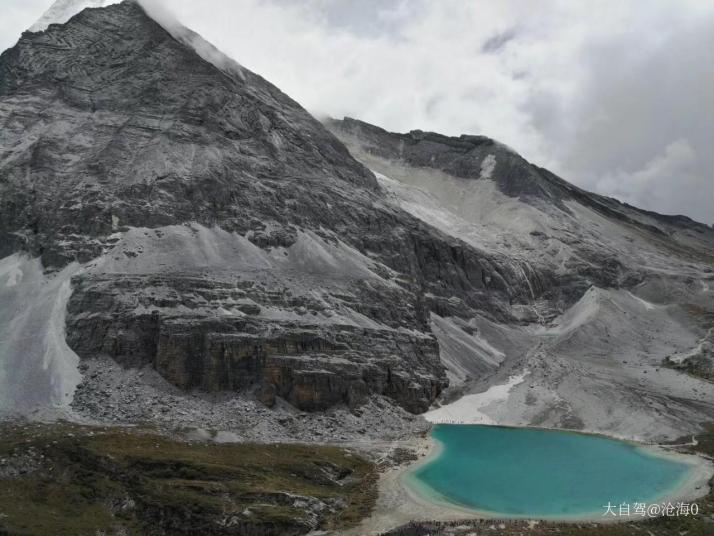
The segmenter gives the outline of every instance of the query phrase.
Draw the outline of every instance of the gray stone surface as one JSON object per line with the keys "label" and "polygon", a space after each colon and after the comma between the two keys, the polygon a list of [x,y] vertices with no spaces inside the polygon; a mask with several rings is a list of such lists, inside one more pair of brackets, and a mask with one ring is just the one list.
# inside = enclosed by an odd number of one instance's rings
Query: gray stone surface
{"label": "gray stone surface", "polygon": [[256,383],[304,408],[321,409],[337,403],[357,404],[367,394],[386,394],[411,411],[424,411],[447,383],[428,321],[430,309],[444,310],[453,295],[461,296],[464,310],[479,308],[506,317],[508,302],[525,291],[523,283],[485,254],[443,234],[383,200],[383,194],[373,174],[351,157],[345,147],[296,103],[260,77],[233,64],[221,70],[159,26],[133,1],[105,8],[85,10],[64,25],[53,25],[45,32],[25,33],[17,45],[0,56],[0,232],[3,256],[19,251],[40,257],[47,271],[57,270],[75,260],[86,267],[73,281],[74,293],[68,306],[67,341],[83,359],[105,354],[128,366],[150,363],[176,385],[210,390],[241,389]]}
{"label": "gray stone surface", "polygon": [[[1,333],[12,333],[16,315],[28,319],[23,331],[45,329],[52,337],[3,350],[14,365],[0,380],[0,387],[29,377],[48,384],[32,401],[72,399],[78,355],[85,370],[72,407],[83,418],[124,422],[143,420],[192,426],[204,421],[233,435],[265,422],[260,438],[309,437],[306,425],[284,431],[283,413],[308,411],[342,415],[325,432],[339,438],[341,425],[352,439],[367,427],[379,436],[416,430],[412,415],[521,375],[526,379],[498,409],[489,409],[495,422],[573,427],[653,438],[691,431],[713,413],[710,384],[659,366],[670,353],[699,370],[711,363],[706,331],[685,312],[695,307],[707,314],[714,309],[714,230],[680,216],[658,216],[582,190],[531,164],[504,145],[483,136],[448,137],[419,131],[398,135],[355,120],[318,122],[279,89],[217,52],[198,54],[200,37],[182,28],[164,29],[131,0],[105,8],[85,10],[62,25],[23,35],[17,45],[0,56],[0,254],[0,294],[12,300],[12,311],[3,311]],[[31,305],[23,308],[22,295],[33,280],[44,285]],[[42,352],[59,337],[70,345],[57,355]],[[59,373],[37,373],[44,358]],[[637,410],[630,420],[611,410]],[[23,361],[25,347],[34,349],[31,358]],[[159,375],[150,382],[138,370]],[[702,353],[689,355],[700,341]]]}

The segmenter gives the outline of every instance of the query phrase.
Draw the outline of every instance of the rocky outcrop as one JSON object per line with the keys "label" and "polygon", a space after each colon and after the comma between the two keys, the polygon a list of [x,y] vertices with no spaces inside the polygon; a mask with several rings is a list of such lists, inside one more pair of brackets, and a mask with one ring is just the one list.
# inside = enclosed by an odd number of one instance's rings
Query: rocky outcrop
{"label": "rocky outcrop", "polygon": [[319,410],[338,404],[359,405],[370,393],[390,396],[412,412],[423,412],[446,384],[438,358],[438,347],[434,338],[427,333],[407,328],[423,323],[414,313],[420,309],[415,296],[398,287],[384,288],[382,299],[391,295],[395,302],[390,307],[366,290],[324,296],[319,299],[298,295],[299,289],[257,284],[253,281],[230,281],[175,274],[161,274],[150,277],[106,276],[75,277],[75,290],[69,304],[68,342],[81,357],[108,355],[128,368],[151,365],[173,384],[188,390],[223,391],[257,389],[262,399],[271,406],[277,395],[304,409]]}
{"label": "rocky outcrop", "polygon": [[436,133],[417,130],[404,134],[391,133],[373,125],[351,118],[342,120],[328,120],[326,124],[339,138],[349,137],[360,142],[374,155],[389,160],[399,160],[412,167],[436,169],[456,177],[471,179],[485,178],[494,180],[505,194],[516,197],[543,199],[550,203],[559,203],[563,197],[563,189],[537,168],[531,165],[522,157],[509,148],[486,136],[466,135],[451,137]]}
{"label": "rocky outcrop", "polygon": [[492,180],[503,194],[543,208],[548,207],[568,211],[565,201],[574,201],[591,208],[608,218],[635,226],[644,231],[676,240],[677,231],[688,231],[701,236],[711,255],[714,238],[711,227],[694,221],[686,216],[669,216],[639,209],[609,198],[586,191],[564,180],[548,170],[532,164],[508,147],[486,136],[470,135],[451,137],[436,133],[417,130],[406,133],[391,133],[381,128],[359,120],[347,117],[341,120],[328,119],[324,122],[328,129],[349,146],[372,156],[414,168],[426,168],[440,171],[454,177],[472,180],[485,179]]}

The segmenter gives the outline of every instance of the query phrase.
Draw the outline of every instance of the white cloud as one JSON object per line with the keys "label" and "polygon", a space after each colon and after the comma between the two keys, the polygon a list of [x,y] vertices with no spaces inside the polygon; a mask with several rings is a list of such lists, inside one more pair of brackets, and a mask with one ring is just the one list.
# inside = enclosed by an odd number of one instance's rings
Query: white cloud
{"label": "white cloud", "polygon": [[3,51],[16,43],[22,32],[36,22],[45,10],[52,4],[52,0],[0,0],[0,51]]}
{"label": "white cloud", "polygon": [[57,0],[44,14],[37,22],[30,27],[29,31],[37,32],[46,30],[49,25],[54,24],[63,24],[79,12],[87,8],[95,8],[104,7],[118,2],[122,0]]}
{"label": "white cloud", "polygon": [[656,206],[666,213],[680,212],[680,207],[685,207],[694,212],[713,215],[712,206],[711,184],[699,170],[699,160],[695,151],[686,139],[678,139],[667,145],[662,152],[649,161],[641,168],[631,172],[619,169],[602,177],[595,185],[595,190],[606,195],[613,195],[635,206]]}

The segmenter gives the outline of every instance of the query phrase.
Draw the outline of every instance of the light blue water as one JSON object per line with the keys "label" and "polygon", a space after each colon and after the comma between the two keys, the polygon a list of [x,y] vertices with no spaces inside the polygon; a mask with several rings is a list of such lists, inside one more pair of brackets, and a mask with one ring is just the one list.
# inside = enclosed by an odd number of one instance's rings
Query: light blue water
{"label": "light blue water", "polygon": [[407,483],[422,495],[474,509],[514,516],[533,516],[552,517],[602,514],[605,510],[602,505],[641,502],[651,503],[664,496],[682,483],[692,470],[690,465],[652,454],[632,444],[597,436],[539,429],[472,425],[440,425],[433,427],[432,435],[443,447],[438,456],[407,475]]}

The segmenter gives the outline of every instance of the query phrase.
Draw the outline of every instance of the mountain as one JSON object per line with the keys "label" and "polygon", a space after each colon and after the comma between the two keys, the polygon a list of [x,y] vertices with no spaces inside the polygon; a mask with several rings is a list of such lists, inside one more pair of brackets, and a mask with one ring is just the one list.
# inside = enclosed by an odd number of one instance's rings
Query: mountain
{"label": "mountain", "polygon": [[[483,136],[448,137],[419,131],[397,135],[356,120],[318,122],[278,88],[228,58],[186,28],[153,19],[138,2],[131,1],[83,11],[43,31],[29,32],[0,57],[0,333],[2,339],[0,409],[15,414],[57,406],[68,416],[124,422],[150,421],[227,430],[244,438],[351,436],[393,437],[421,426],[413,413],[433,419],[479,415],[496,422],[579,428],[647,438],[677,436],[694,430],[714,415],[714,389],[708,380],[676,370],[680,367],[707,376],[711,360],[707,339],[713,303],[714,230],[685,218],[656,215],[584,191],[525,160],[507,147]],[[508,381],[513,387],[501,405],[484,405],[478,395]],[[59,21],[81,4],[58,5]]]}
{"label": "mountain", "polygon": [[[621,436],[647,439],[672,437],[696,430],[701,422],[711,420],[714,399],[711,339],[714,326],[714,229],[682,216],[666,216],[644,211],[583,190],[530,163],[504,145],[483,136],[450,137],[418,131],[397,135],[355,119],[327,120],[327,127],[346,144],[354,156],[375,172],[389,200],[421,220],[489,255],[507,257],[511,265],[520,267],[530,292],[524,301],[512,300],[509,310],[518,320],[505,322],[479,312],[473,317],[458,314],[444,317],[432,312],[432,325],[455,392],[447,400],[456,400],[427,414],[427,419],[561,427],[601,431]],[[488,395],[490,386],[511,385],[508,397],[492,404]],[[696,373],[685,376],[676,370]]]}
{"label": "mountain", "polygon": [[[322,409],[338,403],[356,404],[370,394],[387,395],[412,412],[425,411],[446,384],[435,340],[429,330],[428,309],[449,307],[451,296],[462,295],[465,309],[477,306],[504,315],[511,296],[524,293],[524,282],[480,252],[446,236],[383,199],[374,175],[350,156],[344,146],[295,102],[260,77],[241,67],[219,68],[159,25],[134,1],[83,11],[63,25],[23,35],[17,45],[0,56],[0,120],[4,126],[0,163],[0,232],[3,258],[21,252],[40,261],[46,270],[72,277],[73,291],[66,308],[67,344],[81,359],[106,355],[125,366],[151,365],[175,386],[216,391],[256,388],[270,405],[277,394],[304,409]],[[5,360],[17,365],[6,382],[15,386],[35,375],[23,349],[10,347]],[[26,405],[21,391],[5,404]],[[32,261],[15,257],[23,274]]]}

